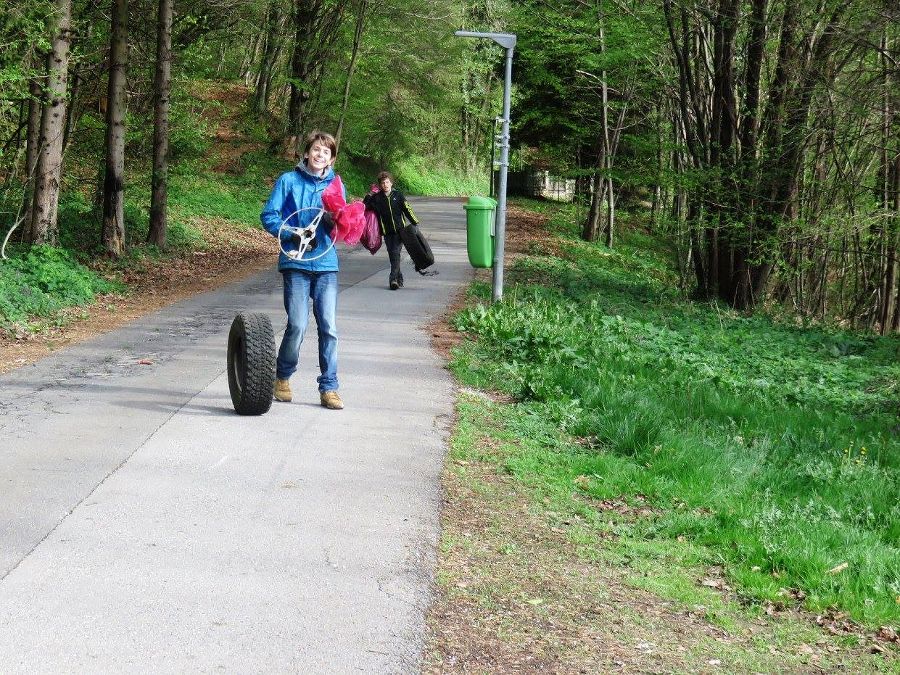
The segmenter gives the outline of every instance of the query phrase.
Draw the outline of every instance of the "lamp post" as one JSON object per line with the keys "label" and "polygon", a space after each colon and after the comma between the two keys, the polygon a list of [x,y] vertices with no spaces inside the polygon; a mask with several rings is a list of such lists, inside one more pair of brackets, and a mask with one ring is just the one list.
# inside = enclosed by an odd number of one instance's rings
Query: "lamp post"
{"label": "lamp post", "polygon": [[492,131],[491,154],[489,169],[489,197],[493,198],[495,193],[495,189],[494,172],[496,163],[496,155],[495,157],[496,145],[497,127],[498,123],[502,122],[502,118],[498,117],[494,119],[492,126]]}
{"label": "lamp post", "polygon": [[501,300],[503,291],[503,265],[505,249],[506,200],[509,144],[510,96],[513,52],[517,41],[516,34],[456,31],[455,36],[462,37],[483,38],[492,40],[506,50],[504,92],[502,120],[502,127],[500,137],[500,175],[499,179],[494,258],[493,262],[492,297],[493,302]]}

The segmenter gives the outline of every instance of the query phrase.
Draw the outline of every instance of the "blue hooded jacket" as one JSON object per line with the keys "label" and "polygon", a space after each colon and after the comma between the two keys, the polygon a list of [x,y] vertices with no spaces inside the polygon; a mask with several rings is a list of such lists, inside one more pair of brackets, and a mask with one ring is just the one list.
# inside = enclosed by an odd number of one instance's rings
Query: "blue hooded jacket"
{"label": "blue hooded jacket", "polygon": [[[316,217],[317,211],[313,209],[293,213],[299,209],[309,207],[322,208],[322,193],[335,177],[334,170],[330,167],[324,176],[315,176],[307,170],[305,163],[301,162],[292,170],[279,177],[261,214],[261,221],[265,229],[275,237],[279,237],[279,229],[283,221],[290,216],[288,225],[295,227],[305,227]],[[312,272],[338,271],[338,257],[328,229],[321,223],[316,231],[316,247],[304,253],[305,260],[294,260],[280,252],[278,271],[297,270]],[[286,250],[296,250],[297,246],[291,240],[291,232],[286,229],[281,232],[281,246]],[[326,254],[321,254],[330,247]]]}

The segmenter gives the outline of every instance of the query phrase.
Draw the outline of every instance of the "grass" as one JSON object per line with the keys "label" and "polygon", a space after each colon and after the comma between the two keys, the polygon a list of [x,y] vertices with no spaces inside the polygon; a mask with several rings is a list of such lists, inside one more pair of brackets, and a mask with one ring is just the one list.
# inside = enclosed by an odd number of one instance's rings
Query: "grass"
{"label": "grass", "polygon": [[[0,330],[34,332],[46,326],[65,323],[71,316],[66,307],[91,305],[97,293],[114,292],[128,293],[127,287],[117,281],[128,269],[142,269],[156,261],[190,255],[194,251],[211,249],[217,242],[208,240],[198,221],[215,222],[224,239],[230,239],[233,231],[259,227],[259,214],[275,176],[291,167],[291,163],[259,150],[241,153],[227,172],[215,171],[211,165],[214,126],[205,117],[221,118],[224,113],[223,102],[182,95],[173,102],[174,121],[171,142],[172,161],[169,174],[167,247],[164,251],[145,243],[149,226],[150,178],[146,161],[129,161],[124,199],[126,251],[116,260],[106,258],[100,244],[100,214],[91,193],[96,183],[96,166],[102,163],[102,124],[86,114],[81,133],[82,145],[75,145],[67,158],[66,181],[59,205],[59,247],[34,249],[24,246],[9,247],[10,260],[0,265]],[[130,120],[131,159],[149,153],[146,126]]]}
{"label": "grass", "polygon": [[[797,603],[816,613],[840,609],[868,627],[900,623],[900,442],[897,435],[900,340],[819,328],[798,329],[760,316],[746,318],[715,305],[691,304],[680,297],[663,250],[645,234],[625,233],[615,251],[576,240],[567,207],[556,207],[550,225],[564,241],[560,258],[540,253],[520,259],[510,270],[504,303],[488,305],[489,288],[479,284],[472,289],[474,304],[454,317],[455,326],[475,338],[456,351],[452,367],[464,384],[507,393],[516,401],[505,415],[507,432],[532,442],[505,460],[504,470],[581,514],[595,530],[609,530],[620,538],[619,554],[651,561],[690,542],[694,554],[672,559],[674,565],[722,565],[727,583],[752,602]],[[640,517],[624,518],[596,506],[619,499]]]}
{"label": "grass", "polygon": [[122,290],[121,285],[103,278],[81,264],[70,254],[64,250],[47,246],[37,246],[26,250],[16,249],[10,259],[0,263],[0,330],[12,330],[18,325],[24,324],[32,317],[60,317],[63,309],[70,307],[87,305],[94,301],[97,295]]}
{"label": "grass", "polygon": [[481,672],[519,669],[558,672],[712,672],[714,663],[726,672],[893,672],[897,662],[870,652],[867,638],[850,632],[833,635],[790,611],[763,612],[728,589],[714,550],[689,538],[641,537],[639,523],[659,517],[660,510],[642,496],[605,502],[588,498],[577,489],[582,480],[554,482],[551,477],[569,454],[578,454],[579,446],[554,429],[553,421],[523,413],[521,409],[468,389],[461,392],[444,480],[445,500],[437,581],[441,591],[428,619],[432,632],[425,672]]}
{"label": "grass", "polygon": [[489,190],[489,179],[485,171],[468,172],[448,167],[437,166],[425,158],[411,157],[398,162],[393,172],[401,189],[409,194],[427,196],[464,196],[476,194],[486,195]]}

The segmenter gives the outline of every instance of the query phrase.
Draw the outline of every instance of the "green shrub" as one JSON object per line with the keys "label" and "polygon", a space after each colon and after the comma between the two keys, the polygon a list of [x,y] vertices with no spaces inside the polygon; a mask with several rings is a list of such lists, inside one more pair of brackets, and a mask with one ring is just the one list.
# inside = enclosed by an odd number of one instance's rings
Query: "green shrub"
{"label": "green shrub", "polygon": [[[616,250],[565,238],[562,257],[537,255],[519,260],[510,270],[503,303],[468,307],[453,318],[457,328],[479,338],[456,352],[453,369],[467,384],[506,391],[519,401],[506,416],[508,427],[523,437],[543,439],[540,451],[525,443],[506,467],[524,480],[571,495],[575,478],[582,477],[577,493],[593,499],[645,499],[658,511],[628,529],[635,538],[691,538],[709,551],[711,565],[725,561],[727,572],[747,597],[776,600],[781,588],[801,589],[811,610],[838,606],[869,625],[900,620],[900,439],[897,434],[900,339],[819,328],[798,329],[761,316],[746,317],[714,305],[699,305],[681,299],[664,253],[654,242],[625,232]],[[567,228],[551,219],[550,227],[564,233]],[[840,574],[828,571],[846,562]]]}
{"label": "green shrub", "polygon": [[336,170],[341,177],[346,189],[348,200],[354,197],[362,198],[367,194],[372,183],[374,183],[377,176],[377,172],[366,171],[357,164],[353,159],[348,156],[341,156],[340,154],[335,166]]}
{"label": "green shrub", "polygon": [[465,196],[475,194],[487,195],[490,190],[490,183],[486,171],[467,172],[463,170],[446,167],[436,166],[427,159],[419,157],[410,157],[398,162],[392,171],[400,188],[409,194],[431,196]]}
{"label": "green shrub", "polygon": [[45,246],[35,246],[21,254],[0,263],[0,328],[9,329],[12,325],[25,323],[30,316],[49,317],[64,307],[85,305],[93,301],[96,293],[105,293],[121,289],[117,285],[102,278],[76,261],[70,253],[62,249]]}

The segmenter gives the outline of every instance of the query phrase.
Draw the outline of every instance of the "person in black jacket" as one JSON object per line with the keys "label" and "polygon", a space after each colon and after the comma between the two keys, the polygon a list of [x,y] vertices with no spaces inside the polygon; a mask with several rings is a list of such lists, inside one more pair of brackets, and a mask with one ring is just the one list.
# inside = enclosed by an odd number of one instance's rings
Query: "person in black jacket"
{"label": "person in black jacket", "polygon": [[400,262],[402,243],[400,231],[405,227],[404,216],[412,225],[418,225],[418,220],[410,207],[403,194],[393,188],[393,177],[388,171],[382,171],[377,178],[377,182],[380,189],[374,189],[364,199],[367,208],[374,210],[378,217],[386,249],[387,249],[391,266],[389,278],[389,289],[396,290],[403,287],[403,276],[400,270]]}

